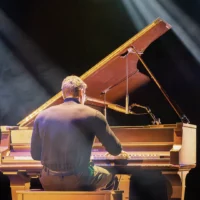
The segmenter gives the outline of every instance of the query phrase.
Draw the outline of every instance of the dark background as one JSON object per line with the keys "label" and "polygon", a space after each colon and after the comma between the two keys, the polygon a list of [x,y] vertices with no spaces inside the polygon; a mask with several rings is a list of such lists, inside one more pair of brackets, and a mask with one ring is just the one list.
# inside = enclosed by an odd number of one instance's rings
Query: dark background
{"label": "dark background", "polygon": [[[9,39],[5,33],[0,33],[0,38],[4,45],[18,60],[26,71],[39,85],[36,89],[34,84],[24,84],[25,76],[20,75],[21,84],[13,93],[9,94],[10,101],[4,100],[4,104],[0,104],[0,125],[15,125],[32,111],[41,105],[51,97],[60,91],[60,85],[63,78],[68,75],[75,74],[79,76],[85,72],[139,31],[128,14],[123,4],[123,1],[117,0],[73,0],[69,1],[37,0],[0,0],[0,7],[7,17],[32,41],[38,46],[43,53],[51,62],[55,68],[48,71],[48,65],[44,68],[37,65],[32,61],[23,54],[19,54],[17,49],[12,43],[13,38]],[[150,69],[166,91],[170,98],[174,100],[188,118],[192,124],[199,126],[200,120],[199,113],[200,91],[200,64],[185,46],[174,32],[173,28],[148,47],[142,57]],[[150,107],[155,115],[160,118],[162,123],[175,123],[181,121],[163,96],[160,91],[153,82],[140,88],[131,95],[131,103],[135,102]],[[148,115],[142,116],[127,116],[113,111],[109,111],[108,122],[112,125],[135,125],[150,124],[151,120]],[[197,0],[192,0],[192,3],[186,0],[176,1],[171,1],[181,9],[183,13],[187,14],[198,27],[200,22],[199,11],[200,6]],[[6,87],[10,84],[9,77],[15,77],[15,73],[9,73],[17,67],[14,60],[8,67],[8,70],[0,76],[4,81],[0,87],[0,95],[2,103],[5,96],[3,91],[10,90]],[[146,73],[141,63],[138,63],[138,67],[141,72]],[[18,43],[18,49],[23,48],[24,43]],[[1,58],[0,68],[6,68]],[[63,71],[58,76],[54,71]],[[117,102],[124,106],[124,101]],[[144,22],[144,18],[139,16],[140,20]],[[45,68],[45,79],[42,74]],[[188,23],[188,29],[192,28]]]}

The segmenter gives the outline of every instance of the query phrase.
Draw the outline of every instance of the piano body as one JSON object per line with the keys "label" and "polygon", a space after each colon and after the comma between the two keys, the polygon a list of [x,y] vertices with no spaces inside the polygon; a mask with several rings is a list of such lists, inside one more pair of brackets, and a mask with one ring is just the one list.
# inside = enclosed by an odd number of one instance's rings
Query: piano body
{"label": "piano body", "polygon": [[[137,169],[148,170],[157,170],[162,172],[172,187],[171,199],[183,199],[185,184],[185,178],[190,169],[196,166],[196,125],[182,122],[178,122],[173,124],[163,124],[139,126],[112,126],[111,128],[120,140],[124,150],[128,152],[129,156],[127,160],[117,157],[107,155],[103,146],[99,143],[98,139],[95,139],[91,158],[94,163],[107,169],[119,175],[120,179],[119,188],[125,190],[124,199],[129,199],[129,179],[131,174],[137,173]],[[147,47],[171,28],[169,24],[159,18],[153,22],[118,48],[80,77],[88,84],[88,89],[87,94],[88,96],[86,104],[98,109],[110,109],[127,114],[133,114],[124,107],[115,103],[120,99],[126,97],[127,93],[131,93],[138,87],[149,82],[151,78],[137,70],[137,64],[139,59],[138,55],[144,52]],[[2,126],[1,129],[0,159],[0,170],[5,174],[9,176],[12,189],[13,200],[16,199],[15,191],[19,189],[23,189],[29,186],[30,177],[34,177],[38,175],[42,167],[39,161],[32,160],[30,153],[30,143],[32,132],[32,128],[35,117],[43,110],[51,106],[62,103],[63,101],[61,91],[18,123],[16,127]],[[150,72],[150,77],[158,84],[156,80]],[[100,97],[100,94],[105,94],[107,99]],[[128,88],[127,84],[128,79]]]}

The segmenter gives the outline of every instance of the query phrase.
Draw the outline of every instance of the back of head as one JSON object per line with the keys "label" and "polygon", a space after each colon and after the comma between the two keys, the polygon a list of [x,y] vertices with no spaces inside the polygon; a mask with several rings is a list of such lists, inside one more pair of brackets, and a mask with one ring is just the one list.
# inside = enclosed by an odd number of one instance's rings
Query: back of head
{"label": "back of head", "polygon": [[70,76],[68,76],[63,80],[61,88],[62,90],[63,97],[64,99],[68,97],[79,97],[81,91],[85,92],[85,91],[87,87],[87,86],[78,76],[72,75]]}

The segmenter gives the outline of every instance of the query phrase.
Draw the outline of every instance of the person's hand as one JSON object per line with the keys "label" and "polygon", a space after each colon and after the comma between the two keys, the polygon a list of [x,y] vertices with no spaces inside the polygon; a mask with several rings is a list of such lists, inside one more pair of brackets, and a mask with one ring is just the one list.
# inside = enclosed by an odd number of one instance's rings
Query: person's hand
{"label": "person's hand", "polygon": [[120,154],[116,156],[114,156],[107,152],[105,155],[105,157],[109,158],[110,157],[115,157],[117,159],[128,159],[129,157],[128,153],[122,150]]}
{"label": "person's hand", "polygon": [[128,159],[129,157],[128,153],[122,150],[120,154],[118,155],[119,157],[124,159]]}
{"label": "person's hand", "polygon": [[111,154],[107,152],[107,154],[106,152],[104,156],[107,157],[107,158],[113,156]]}

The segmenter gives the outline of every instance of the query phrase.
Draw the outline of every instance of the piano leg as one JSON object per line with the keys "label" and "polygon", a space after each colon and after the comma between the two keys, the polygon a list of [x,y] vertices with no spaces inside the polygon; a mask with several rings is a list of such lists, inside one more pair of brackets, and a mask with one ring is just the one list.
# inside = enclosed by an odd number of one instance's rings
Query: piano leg
{"label": "piano leg", "polygon": [[[146,194],[143,193],[149,193],[149,197],[147,194],[143,199],[147,198],[149,200],[151,194],[153,199],[155,199],[153,196],[160,196],[156,199],[162,200],[183,200],[184,192],[185,177],[184,177],[182,182],[179,175],[179,171],[178,169],[172,170],[169,169],[165,170],[156,170],[136,169],[134,168],[127,170],[124,166],[123,171],[121,168],[117,170],[116,167],[114,171],[110,170],[113,173],[117,174],[119,181],[119,190],[124,190],[124,200],[137,200],[141,194],[141,196]],[[186,176],[186,172],[182,172],[182,176]],[[183,191],[182,189],[183,186]]]}
{"label": "piano leg", "polygon": [[186,187],[185,183],[186,177],[189,172],[189,170],[182,170],[178,172],[179,175],[181,179],[182,185],[182,189],[181,200],[184,200],[185,194],[185,187]]}
{"label": "piano leg", "polygon": [[5,173],[3,174],[7,175],[10,180],[10,184],[12,196],[12,200],[17,200],[17,198],[16,191],[19,190],[25,190],[30,188],[29,178],[28,180],[22,176],[17,173],[18,172],[11,172],[13,173],[8,172],[10,173]]}
{"label": "piano leg", "polygon": [[124,191],[123,196],[123,200],[129,200],[129,191],[130,179],[131,175],[117,174],[119,185],[118,184],[118,189]]}
{"label": "piano leg", "polygon": [[166,182],[168,194],[168,199],[171,200],[181,200],[182,194],[182,184],[181,179],[177,171],[162,171],[163,176],[164,175]]}

